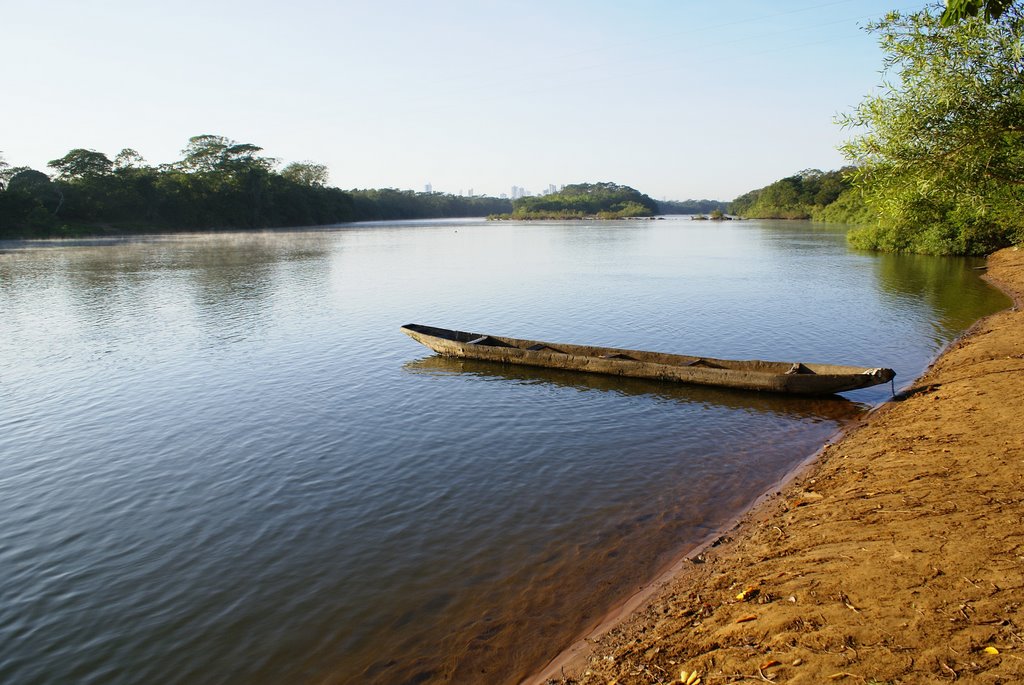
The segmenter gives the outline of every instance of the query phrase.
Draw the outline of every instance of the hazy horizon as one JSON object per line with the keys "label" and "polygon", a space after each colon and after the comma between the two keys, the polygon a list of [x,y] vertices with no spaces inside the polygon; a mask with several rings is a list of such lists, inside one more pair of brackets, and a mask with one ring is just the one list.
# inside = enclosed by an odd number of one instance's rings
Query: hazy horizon
{"label": "hazy horizon", "polygon": [[918,9],[926,4],[847,0],[764,4],[749,1],[698,5],[651,0],[630,4],[567,2],[384,4],[297,2],[286,7],[266,2],[205,4],[190,0],[171,6],[144,6],[117,0],[96,6],[61,0],[9,6],[0,35],[10,55],[28,56],[8,72],[0,151],[8,164],[50,172],[45,163],[75,148],[95,149],[112,157],[123,147],[135,148],[151,165],[176,161],[190,136],[210,133],[258,145],[283,164],[306,160],[328,165],[331,185],[343,188],[391,188],[499,196],[518,186],[535,193],[570,183],[612,181],[633,187],[659,200],[711,199],[725,201],[806,168],[836,169],[845,163],[835,147],[852,134],[833,123],[834,116],[851,109],[880,82],[881,54],[874,37],[860,27],[891,9]]}

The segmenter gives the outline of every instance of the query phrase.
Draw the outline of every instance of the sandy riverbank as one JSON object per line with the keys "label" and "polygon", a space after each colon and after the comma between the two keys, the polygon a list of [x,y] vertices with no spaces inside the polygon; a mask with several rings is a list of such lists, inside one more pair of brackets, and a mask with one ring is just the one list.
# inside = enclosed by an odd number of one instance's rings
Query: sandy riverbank
{"label": "sandy riverbank", "polygon": [[1024,683],[1024,311],[1024,250],[1007,249],[989,258],[989,278],[1013,297],[1018,306],[980,321],[899,398],[870,415],[774,496],[758,506],[718,544],[679,566],[635,610],[578,644],[536,677],[535,682],[620,684],[673,682],[682,670],[701,672],[703,684],[744,681],[799,683],[847,682],[918,683],[964,680],[989,683]]}

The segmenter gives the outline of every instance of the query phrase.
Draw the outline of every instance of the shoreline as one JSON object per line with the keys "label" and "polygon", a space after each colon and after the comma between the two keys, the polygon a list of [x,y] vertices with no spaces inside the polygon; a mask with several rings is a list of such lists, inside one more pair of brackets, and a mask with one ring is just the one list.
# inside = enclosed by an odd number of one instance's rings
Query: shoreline
{"label": "shoreline", "polygon": [[849,433],[863,426],[869,417],[887,408],[893,400],[888,400],[834,433],[824,445],[794,466],[767,491],[762,493],[734,516],[695,545],[687,549],[656,573],[655,577],[615,606],[601,618],[599,622],[545,665],[541,671],[522,681],[521,685],[548,685],[552,683],[576,683],[572,678],[561,680],[566,674],[582,667],[581,659],[593,656],[591,645],[630,618],[648,602],[656,599],[669,583],[677,581],[691,569],[690,564],[705,563],[704,555],[711,549],[733,541],[730,535],[749,523],[748,519],[783,493],[793,482],[814,469],[819,460],[828,448],[846,438]]}
{"label": "shoreline", "polygon": [[1017,426],[1024,399],[1024,251],[1008,247],[989,257],[986,279],[1013,299],[1012,307],[979,320],[897,395],[838,433],[732,521],[683,554],[523,684],[670,683],[684,670],[701,672],[705,685],[746,679],[793,682],[900,682],[977,676],[990,683],[1024,680],[1024,537],[1024,440]]}

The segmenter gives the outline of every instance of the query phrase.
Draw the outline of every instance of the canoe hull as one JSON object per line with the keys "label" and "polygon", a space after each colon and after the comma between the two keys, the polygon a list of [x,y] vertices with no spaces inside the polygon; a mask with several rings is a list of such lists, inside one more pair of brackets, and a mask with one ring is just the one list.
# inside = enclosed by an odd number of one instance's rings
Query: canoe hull
{"label": "canoe hull", "polygon": [[401,330],[419,343],[442,355],[522,365],[685,383],[800,395],[826,395],[853,390],[889,382],[896,375],[891,369],[751,360],[747,361],[727,360],[624,349],[575,345],[493,336],[408,323]]}

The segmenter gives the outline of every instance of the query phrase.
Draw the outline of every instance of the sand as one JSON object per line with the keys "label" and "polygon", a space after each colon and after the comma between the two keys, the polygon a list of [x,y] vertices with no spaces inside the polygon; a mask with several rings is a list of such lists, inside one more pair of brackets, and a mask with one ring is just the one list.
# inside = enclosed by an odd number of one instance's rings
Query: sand
{"label": "sand", "polygon": [[915,384],[823,449],[813,463],[765,499],[713,545],[687,559],[531,680],[538,683],[672,683],[683,670],[700,672],[704,684],[748,681],[784,683],[928,683],[960,680],[983,683],[1024,683],[1024,328],[1024,251],[1010,248],[989,257],[988,278],[1014,298],[1016,307],[983,319],[947,350]]}

